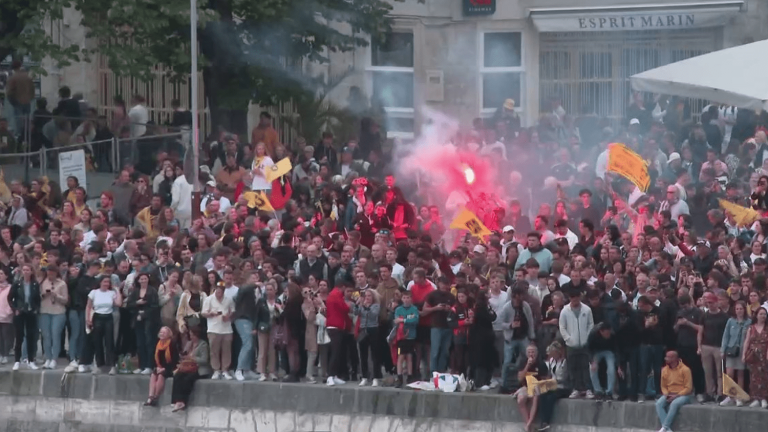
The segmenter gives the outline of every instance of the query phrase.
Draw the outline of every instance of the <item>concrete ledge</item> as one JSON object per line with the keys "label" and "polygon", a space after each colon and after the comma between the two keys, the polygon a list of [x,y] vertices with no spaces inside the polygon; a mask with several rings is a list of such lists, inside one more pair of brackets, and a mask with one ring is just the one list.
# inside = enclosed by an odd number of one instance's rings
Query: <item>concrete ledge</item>
{"label": "concrete ledge", "polygon": [[[200,380],[197,384],[187,413],[172,414],[167,406],[170,402],[171,380],[167,383],[161,410],[141,406],[147,395],[148,377],[128,375],[113,376],[82,374],[65,374],[60,371],[2,371],[0,375],[0,431],[98,431],[133,432],[132,425],[141,425],[139,430],[162,432],[200,430],[289,432],[378,430],[388,432],[417,430],[422,432],[449,431],[452,425],[462,432],[504,430],[504,425],[521,422],[515,401],[509,396],[482,394],[441,393],[352,386],[328,387],[321,385]],[[658,430],[654,403],[598,402],[582,400],[563,400],[558,403],[553,424],[570,432],[621,430]],[[768,421],[768,410],[728,407],[690,405],[682,408],[673,430],[678,431],[710,431],[751,432],[762,429]]]}

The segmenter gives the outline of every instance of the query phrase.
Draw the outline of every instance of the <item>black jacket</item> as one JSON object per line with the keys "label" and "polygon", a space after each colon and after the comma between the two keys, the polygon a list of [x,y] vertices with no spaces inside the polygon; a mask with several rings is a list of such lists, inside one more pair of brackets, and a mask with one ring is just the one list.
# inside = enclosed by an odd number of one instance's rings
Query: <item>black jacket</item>
{"label": "black jacket", "polygon": [[90,291],[98,288],[98,282],[96,277],[85,274],[77,279],[76,283],[73,284],[69,293],[69,309],[80,311],[85,311],[87,305],[88,295]]}
{"label": "black jacket", "polygon": [[[39,313],[41,303],[40,286],[38,282],[31,282],[30,291],[31,297],[28,301],[25,299],[24,286],[23,281],[17,281],[12,286],[8,295],[8,302],[10,307],[15,311]],[[27,303],[29,306],[27,309]]]}
{"label": "black jacket", "polygon": [[252,284],[244,287],[240,287],[234,299],[235,309],[234,313],[232,317],[232,321],[239,319],[246,319],[255,324],[258,316],[258,305],[256,299],[255,288]]}
{"label": "black jacket", "polygon": [[[287,245],[281,245],[272,250],[271,257],[277,260],[279,266],[286,271],[293,268],[295,262],[298,258],[298,255],[294,249]],[[301,275],[305,277],[309,275]]]}
{"label": "black jacket", "polygon": [[[273,323],[271,315],[267,304],[266,297],[262,297],[256,304],[256,312],[255,329],[261,331],[266,332],[270,331]],[[276,298],[276,304],[281,304],[280,300]]]}
{"label": "black jacket", "polygon": [[149,322],[152,329],[158,325],[160,321],[160,315],[159,296],[157,290],[151,286],[146,289],[144,300],[147,302],[141,305],[136,302],[141,298],[139,297],[141,289],[137,285],[131,292],[127,300],[127,306],[131,311],[131,320],[133,324],[139,321],[139,316],[141,316],[141,321]]}

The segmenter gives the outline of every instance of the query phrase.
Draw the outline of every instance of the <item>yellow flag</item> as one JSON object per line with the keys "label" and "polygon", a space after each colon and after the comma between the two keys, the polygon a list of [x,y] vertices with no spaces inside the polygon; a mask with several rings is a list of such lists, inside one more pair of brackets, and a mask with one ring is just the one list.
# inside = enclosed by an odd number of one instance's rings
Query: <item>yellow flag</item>
{"label": "yellow flag", "polygon": [[719,205],[728,213],[732,214],[738,226],[749,226],[761,217],[759,213],[753,209],[741,206],[719,198]]}
{"label": "yellow flag", "polygon": [[[0,168],[0,200],[4,203],[9,203],[12,198],[12,194],[5,181],[4,176],[4,171]],[[75,194],[70,194],[73,195]]]}
{"label": "yellow flag", "polygon": [[725,373],[723,373],[723,392],[726,396],[743,401],[747,401],[750,400],[750,396],[731,378]]}
{"label": "yellow flag", "polygon": [[484,237],[491,234],[490,230],[488,229],[476,215],[469,210],[465,208],[458,215],[450,224],[450,228],[470,231],[472,235],[482,239]]}
{"label": "yellow flag", "polygon": [[271,182],[276,179],[288,173],[292,169],[292,165],[289,158],[284,158],[266,170],[265,177],[267,181]]}
{"label": "yellow flag", "polygon": [[250,208],[257,208],[258,210],[269,211],[275,211],[265,193],[262,191],[255,192],[253,191],[248,191],[243,193],[243,197],[247,198],[247,206]]}
{"label": "yellow flag", "polygon": [[650,177],[648,171],[648,166],[641,156],[636,153],[628,147],[620,143],[613,143],[609,145],[609,153],[607,170],[620,175],[626,178],[638,187],[642,191],[646,193],[650,185]]}
{"label": "yellow flag", "polygon": [[531,375],[527,375],[526,380],[528,396],[533,397],[537,388],[539,390],[539,394],[543,394],[553,390],[557,389],[557,384],[556,380],[552,379],[543,380],[539,381],[535,377]]}

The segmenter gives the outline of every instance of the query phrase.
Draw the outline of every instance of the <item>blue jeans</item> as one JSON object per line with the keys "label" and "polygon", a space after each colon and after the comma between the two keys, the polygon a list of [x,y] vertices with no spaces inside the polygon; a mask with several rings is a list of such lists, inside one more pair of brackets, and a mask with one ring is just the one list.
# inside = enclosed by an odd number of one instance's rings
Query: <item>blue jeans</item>
{"label": "blue jeans", "polygon": [[254,353],[253,336],[252,332],[254,330],[252,321],[245,319],[236,319],[234,325],[242,343],[237,360],[237,369],[239,370],[248,371],[252,369]]}
{"label": "blue jeans", "polygon": [[686,395],[678,397],[670,403],[668,403],[665,396],[659,397],[656,402],[656,411],[662,427],[668,430],[670,430],[679,409],[684,405],[690,403],[691,399],[691,395]]}
{"label": "blue jeans", "polygon": [[[593,370],[590,366],[590,377],[594,391],[597,393],[604,393],[608,395],[612,394],[614,388],[616,377],[616,364],[614,352],[607,351],[600,351],[594,354],[592,361],[597,367]],[[607,369],[606,373],[607,377],[607,383],[605,392],[601,387],[598,372],[599,365],[602,360],[605,360]]]}
{"label": "blue jeans", "polygon": [[70,310],[67,313],[70,328],[69,341],[69,358],[71,362],[79,359],[83,352],[83,346],[85,342],[85,315],[84,311]]}
{"label": "blue jeans", "polygon": [[[638,394],[653,397],[661,393],[660,386],[661,372],[664,359],[664,345],[640,345],[640,363],[638,379]],[[654,388],[652,389],[648,388],[648,376],[652,370],[654,374],[653,382]]]}
{"label": "blue jeans", "polygon": [[520,355],[525,355],[525,352],[529,343],[528,337],[522,339],[504,340],[504,352],[502,368],[502,383],[506,383],[507,379],[506,375],[508,370],[508,366],[517,360]]}
{"label": "blue jeans", "polygon": [[43,350],[46,360],[55,360],[60,352],[61,348],[61,336],[66,323],[66,314],[62,313],[63,314],[40,314],[39,319],[40,331],[41,329],[43,340]]}
{"label": "blue jeans", "polygon": [[453,331],[448,328],[431,328],[430,335],[430,360],[431,372],[445,372],[448,366],[449,352],[452,340]]}

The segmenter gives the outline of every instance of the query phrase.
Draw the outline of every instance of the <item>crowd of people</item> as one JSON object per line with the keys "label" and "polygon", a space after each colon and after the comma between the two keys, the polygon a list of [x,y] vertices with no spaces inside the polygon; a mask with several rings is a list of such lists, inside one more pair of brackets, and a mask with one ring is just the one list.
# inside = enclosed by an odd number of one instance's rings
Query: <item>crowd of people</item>
{"label": "crowd of people", "polygon": [[[188,178],[178,152],[164,147],[125,162],[113,184],[89,207],[87,191],[72,176],[62,188],[45,178],[26,183],[12,179],[0,229],[0,363],[19,369],[56,368],[62,354],[68,359],[67,373],[140,373],[150,377],[148,405],[155,405],[167,379],[173,377],[173,409],[184,409],[196,379],[247,380],[367,385],[404,387],[437,371],[466,375],[474,390],[513,393],[528,427],[548,430],[557,398],[655,400],[663,432],[669,432],[679,406],[693,402],[768,408],[768,289],[766,269],[768,164],[765,114],[712,105],[690,119],[685,101],[656,99],[650,107],[639,94],[616,130],[596,116],[569,117],[556,102],[535,127],[523,128],[511,102],[456,136],[451,144],[487,159],[499,178],[497,228],[483,239],[449,227],[456,212],[435,199],[427,181],[421,189],[399,177],[377,122],[364,117],[358,137],[340,143],[327,131],[318,143],[280,143],[270,115],[263,112],[248,141],[226,131],[207,142],[199,179]],[[646,192],[607,169],[609,143],[623,143],[647,160],[651,186]],[[721,199],[757,211],[749,222],[722,209]],[[735,398],[723,385],[723,373],[749,393],[750,400]],[[556,381],[556,390],[528,389],[530,378]],[[192,182],[198,180],[205,190],[199,209],[193,209]],[[269,174],[285,158],[294,168],[274,180]]]}

